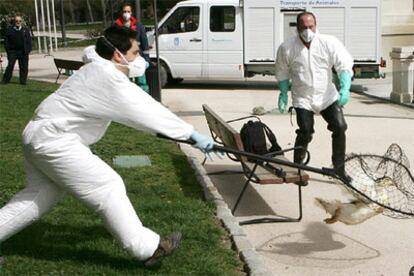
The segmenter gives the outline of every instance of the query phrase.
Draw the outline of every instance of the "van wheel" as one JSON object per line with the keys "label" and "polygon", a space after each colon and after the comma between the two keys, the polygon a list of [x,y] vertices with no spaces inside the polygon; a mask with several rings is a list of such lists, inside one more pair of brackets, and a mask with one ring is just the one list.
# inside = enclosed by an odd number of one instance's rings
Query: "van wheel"
{"label": "van wheel", "polygon": [[166,68],[167,66],[163,63],[161,63],[160,70],[160,84],[162,88],[165,87],[168,81],[168,68]]}

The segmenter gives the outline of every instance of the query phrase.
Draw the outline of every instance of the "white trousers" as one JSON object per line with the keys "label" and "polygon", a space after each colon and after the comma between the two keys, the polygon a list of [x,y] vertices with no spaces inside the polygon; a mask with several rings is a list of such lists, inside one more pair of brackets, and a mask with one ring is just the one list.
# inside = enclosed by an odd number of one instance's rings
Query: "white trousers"
{"label": "white trousers", "polygon": [[26,180],[26,187],[14,196],[0,211],[0,243],[38,219],[49,210],[68,192],[97,212],[104,222],[106,227],[128,252],[140,260],[145,260],[152,256],[158,246],[160,238],[158,234],[143,226],[126,194],[125,186],[121,178],[112,168],[91,152],[89,148],[78,142],[70,141],[53,141],[46,145],[34,148],[30,145],[24,145]]}

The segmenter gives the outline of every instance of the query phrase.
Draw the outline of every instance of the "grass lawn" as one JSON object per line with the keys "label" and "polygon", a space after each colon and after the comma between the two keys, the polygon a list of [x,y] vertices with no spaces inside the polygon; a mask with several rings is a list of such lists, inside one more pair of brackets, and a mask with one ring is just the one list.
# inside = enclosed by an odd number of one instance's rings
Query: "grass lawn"
{"label": "grass lawn", "polygon": [[[69,195],[43,218],[1,244],[0,275],[236,275],[243,275],[243,266],[235,252],[231,250],[227,234],[221,227],[215,216],[215,206],[211,203],[204,201],[202,191],[186,158],[175,144],[154,138],[150,135],[113,123],[109,129],[105,137],[92,147],[93,151],[109,164],[116,155],[149,155],[153,166],[128,169],[115,168],[124,179],[130,199],[144,224],[162,235],[175,231],[182,231],[183,240],[179,248],[172,256],[165,258],[161,266],[154,269],[147,269],[138,261],[129,256],[105,229],[97,215]],[[59,86],[51,83],[28,81],[28,86],[19,86],[14,78],[14,83],[0,86],[0,206],[4,205],[17,192],[24,187],[24,175],[21,142],[21,134],[37,105]]]}

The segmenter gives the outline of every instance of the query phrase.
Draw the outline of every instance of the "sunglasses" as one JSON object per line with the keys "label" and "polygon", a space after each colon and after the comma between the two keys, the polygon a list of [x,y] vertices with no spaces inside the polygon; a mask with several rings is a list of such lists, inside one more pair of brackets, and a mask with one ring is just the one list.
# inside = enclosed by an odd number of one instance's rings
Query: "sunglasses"
{"label": "sunglasses", "polygon": [[15,20],[16,23],[21,23],[23,21],[21,20]]}

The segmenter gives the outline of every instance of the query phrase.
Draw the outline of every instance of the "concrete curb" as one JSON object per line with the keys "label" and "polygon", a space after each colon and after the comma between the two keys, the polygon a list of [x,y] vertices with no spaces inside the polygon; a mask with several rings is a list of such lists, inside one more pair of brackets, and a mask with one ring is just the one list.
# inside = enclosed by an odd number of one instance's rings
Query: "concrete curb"
{"label": "concrete curb", "polygon": [[230,209],[218,191],[209,177],[204,167],[199,162],[197,158],[193,155],[189,149],[185,147],[181,147],[181,149],[186,156],[190,164],[195,171],[196,177],[199,183],[203,188],[206,199],[215,203],[216,207],[217,216],[231,236],[232,241],[240,257],[246,263],[246,270],[249,275],[256,276],[268,276],[273,275],[267,269],[261,256],[255,249],[247,238],[245,233],[235,217],[232,214]]}

